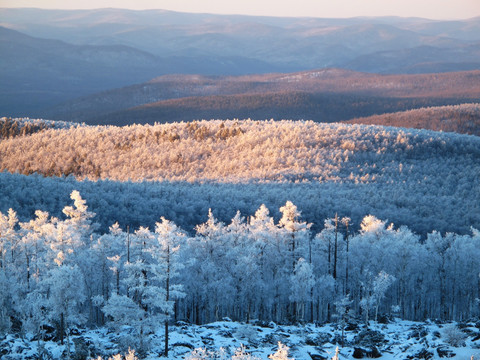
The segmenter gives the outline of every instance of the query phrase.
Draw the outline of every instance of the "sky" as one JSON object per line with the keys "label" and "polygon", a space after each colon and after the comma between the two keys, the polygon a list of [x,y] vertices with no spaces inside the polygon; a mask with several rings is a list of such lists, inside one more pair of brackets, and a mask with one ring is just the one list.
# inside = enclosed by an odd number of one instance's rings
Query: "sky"
{"label": "sky", "polygon": [[279,16],[291,16],[332,17],[343,18],[359,16],[385,16],[420,17],[432,19],[465,19],[480,16],[480,0],[80,0],[0,0],[0,7],[29,7],[55,9],[88,9],[112,7],[138,10],[149,9],[161,9],[185,12]]}

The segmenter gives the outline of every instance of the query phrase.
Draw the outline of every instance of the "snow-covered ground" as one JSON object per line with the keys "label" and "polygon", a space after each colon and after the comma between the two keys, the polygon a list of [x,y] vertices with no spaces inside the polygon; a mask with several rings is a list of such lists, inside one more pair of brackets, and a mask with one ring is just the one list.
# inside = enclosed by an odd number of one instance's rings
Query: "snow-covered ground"
{"label": "snow-covered ground", "polygon": [[[380,359],[388,360],[399,359],[439,359],[443,358],[462,359],[480,359],[480,322],[441,324],[428,321],[424,323],[395,320],[385,324],[371,324],[369,331],[361,324],[352,323],[346,326],[344,346],[342,346],[341,332],[331,324],[320,326],[309,324],[302,326],[291,326],[257,322],[250,324],[232,322],[227,320],[199,326],[182,323],[170,327],[170,350],[168,359],[185,359],[194,349],[203,348],[211,352],[218,352],[222,347],[227,359],[243,344],[247,352],[260,359],[268,359],[269,355],[275,353],[279,342],[289,346],[289,357],[299,360],[331,359],[334,355],[336,346],[340,348],[339,359],[365,358],[380,355]],[[72,359],[89,359],[101,356],[105,359],[119,353],[125,353],[131,329],[125,328],[120,333],[104,328],[94,330],[74,331],[71,337],[71,344]],[[0,356],[2,360],[37,359],[38,342],[29,334],[23,337],[11,335],[3,336],[0,342]],[[157,331],[148,336],[149,348],[146,359],[163,359],[164,335],[163,328],[159,327]],[[51,359],[59,359],[66,355],[66,348],[55,341],[45,341],[45,347]]]}

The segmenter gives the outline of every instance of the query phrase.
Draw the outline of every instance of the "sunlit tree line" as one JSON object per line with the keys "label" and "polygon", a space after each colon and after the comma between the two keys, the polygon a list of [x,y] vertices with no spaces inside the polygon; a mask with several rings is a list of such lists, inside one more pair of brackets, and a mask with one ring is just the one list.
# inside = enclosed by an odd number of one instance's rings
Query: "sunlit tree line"
{"label": "sunlit tree line", "polygon": [[480,136],[480,104],[466,104],[446,106],[430,107],[411,110],[400,112],[375,115],[364,118],[358,118],[347,121],[350,123],[404,127],[422,129],[428,129],[438,131],[455,132]]}

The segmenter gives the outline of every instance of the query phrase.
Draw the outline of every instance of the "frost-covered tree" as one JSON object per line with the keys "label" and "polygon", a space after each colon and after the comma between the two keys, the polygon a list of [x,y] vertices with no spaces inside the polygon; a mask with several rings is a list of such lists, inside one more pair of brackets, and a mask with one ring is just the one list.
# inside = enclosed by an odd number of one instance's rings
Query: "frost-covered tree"
{"label": "frost-covered tree", "polygon": [[225,349],[221,348],[217,351],[208,350],[204,348],[197,348],[195,349],[185,356],[184,360],[218,360],[216,359],[223,360],[227,360],[228,358]]}
{"label": "frost-covered tree", "polygon": [[[135,238],[132,250],[131,262],[127,261],[123,267],[125,275],[121,282],[125,285],[126,294],[119,295],[116,288],[107,301],[102,297],[94,299],[98,305],[103,305],[102,310],[107,317],[111,318],[116,326],[123,325],[130,325],[136,330],[141,351],[145,349],[145,335],[148,330],[153,328],[159,323],[165,323],[165,336],[166,354],[168,354],[168,321],[173,312],[173,308],[176,300],[184,296],[181,287],[173,282],[182,266],[177,260],[177,254],[180,244],[186,236],[174,224],[163,218],[157,223],[155,234],[151,233],[147,228],[141,228],[135,232]],[[114,237],[122,237],[118,228],[114,227],[111,232]],[[115,258],[117,265],[119,260]]]}
{"label": "frost-covered tree", "polygon": [[284,244],[281,240],[281,230],[276,226],[268,208],[263,203],[250,218],[248,226],[248,230],[252,243],[252,255],[248,262],[250,264],[252,260],[257,259],[258,271],[252,275],[260,282],[259,287],[260,291],[255,291],[258,298],[259,308],[259,314],[264,317],[268,313],[275,317],[280,316],[280,308],[279,304],[281,295],[288,291],[285,287],[285,282],[282,282],[283,277],[288,273],[287,259],[281,255],[287,253]]}
{"label": "frost-covered tree", "polygon": [[339,354],[339,350],[338,345],[335,350],[335,354],[332,358],[332,360],[340,360]]}
{"label": "frost-covered tree", "polygon": [[360,304],[365,313],[366,325],[369,326],[369,310],[373,308],[375,311],[375,322],[377,322],[378,311],[381,301],[385,296],[386,291],[392,284],[395,280],[394,276],[388,274],[382,270],[374,277],[370,272],[367,282],[363,284],[364,294],[363,298],[361,299]]}
{"label": "frost-covered tree", "polygon": [[[290,267],[291,273],[295,273],[295,267],[299,258],[305,253],[309,242],[309,229],[312,225],[305,222],[300,221],[301,212],[297,208],[291,201],[287,201],[285,205],[280,208],[282,215],[278,225],[282,232],[285,240],[284,241],[287,246],[291,263],[286,265]],[[296,313],[297,309],[297,306],[294,300],[291,311],[292,315]]]}
{"label": "frost-covered tree", "polygon": [[74,201],[74,206],[67,206],[61,211],[67,216],[67,220],[65,222],[67,226],[71,226],[74,230],[76,236],[78,236],[85,244],[89,244],[90,236],[93,232],[99,225],[95,223],[92,223],[92,219],[94,218],[96,214],[88,210],[88,206],[86,205],[86,201],[81,197],[80,193],[76,189],[70,194],[70,198]]}
{"label": "frost-covered tree", "polygon": [[274,360],[295,360],[293,359],[288,357],[288,355],[289,347],[283,344],[279,341],[277,351],[273,354],[269,355],[269,359]]}
{"label": "frost-covered tree", "polygon": [[348,294],[342,297],[335,302],[335,307],[336,311],[335,316],[338,322],[338,325],[341,329],[342,347],[345,340],[344,331],[346,323],[351,316],[352,315],[350,309],[352,302]]}
{"label": "frost-covered tree", "polygon": [[134,300],[124,295],[120,295],[113,293],[105,303],[101,297],[95,299],[98,305],[103,305],[102,310],[116,330],[119,331],[122,326],[131,326],[136,329],[140,327],[140,322],[142,321],[143,311]]}
{"label": "frost-covered tree", "polygon": [[296,263],[293,274],[290,276],[291,290],[290,300],[296,304],[295,314],[296,320],[305,321],[305,309],[308,302],[312,301],[313,289],[316,282],[313,271],[312,265],[308,263],[305,259],[301,258]]}
{"label": "frost-covered tree", "polygon": [[382,271],[375,277],[374,284],[373,293],[375,301],[375,322],[377,322],[378,316],[378,310],[381,303],[386,294],[387,289],[393,284],[396,280],[395,276],[389,274],[383,271]]}
{"label": "frost-covered tree", "polygon": [[37,334],[38,341],[42,340],[43,332],[41,327],[48,320],[46,303],[49,301],[49,292],[46,283],[47,279],[51,276],[51,273],[57,266],[53,260],[56,258],[54,244],[56,244],[57,234],[56,219],[50,218],[48,213],[43,211],[38,210],[35,212],[36,218],[27,222],[20,223],[21,245],[20,250],[23,261],[16,263],[17,285],[17,293],[15,299],[15,309],[22,322],[23,330],[32,332]]}
{"label": "frost-covered tree", "polygon": [[[0,235],[2,250],[0,266],[0,327],[9,329],[11,319],[21,319],[24,329],[41,335],[43,323],[57,325],[60,334],[73,324],[101,325],[105,322],[117,328],[123,325],[132,326],[136,342],[143,342],[148,331],[168,323],[168,319],[185,319],[199,324],[227,317],[244,322],[254,318],[267,321],[327,321],[341,304],[342,296],[349,295],[351,311],[357,312],[363,307],[365,317],[377,318],[378,312],[398,304],[403,318],[414,319],[441,317],[448,319],[463,319],[478,315],[480,248],[479,232],[474,229],[465,234],[432,232],[425,240],[403,225],[397,228],[374,216],[365,217],[357,233],[351,227],[348,239],[348,266],[343,266],[347,259],[347,242],[341,240],[347,225],[337,218],[337,266],[335,266],[335,225],[333,220],[326,221],[324,229],[311,238],[309,225],[301,221],[299,209],[291,201],[273,215],[280,219],[277,224],[264,204],[246,221],[240,212],[218,213],[222,216],[232,215],[227,226],[210,212],[205,222],[197,226],[195,235],[189,236],[172,222],[161,218],[154,232],[141,226],[132,234],[122,231],[119,224],[111,226],[107,233],[96,232],[85,203],[78,194],[74,193],[74,204],[65,208],[66,219],[52,218],[47,212],[37,211],[34,220],[19,223],[14,211],[0,217]],[[200,194],[213,188],[209,183],[204,186],[190,185]],[[179,190],[174,185],[165,184],[164,193],[157,191],[156,196]],[[125,207],[136,206],[128,194],[124,194]],[[246,192],[256,187],[244,183],[240,188]],[[302,197],[305,187],[300,187],[297,196]],[[62,280],[74,277],[73,285]],[[168,214],[170,209],[156,209]],[[110,186],[123,189],[119,183]]]}
{"label": "frost-covered tree", "polygon": [[25,281],[29,290],[32,286],[31,281],[32,277],[34,282],[38,282],[41,275],[39,270],[43,270],[47,260],[48,246],[55,242],[56,233],[55,225],[49,218],[49,213],[38,210],[35,212],[36,218],[24,223],[20,223],[22,231],[22,249],[25,260]]}
{"label": "frost-covered tree", "polygon": [[305,222],[300,221],[301,212],[298,209],[291,201],[287,201],[285,205],[280,208],[282,215],[278,225],[285,233],[286,241],[289,245],[289,249],[292,259],[291,269],[293,270],[298,259],[300,251],[305,251],[307,239],[309,235],[308,231],[312,224],[308,224]]}
{"label": "frost-covered tree", "polygon": [[190,241],[190,245],[195,253],[195,259],[188,264],[192,270],[191,274],[198,277],[194,280],[199,283],[188,285],[196,287],[198,291],[195,295],[196,299],[203,299],[204,314],[210,320],[217,320],[221,318],[221,314],[225,309],[230,294],[234,291],[231,276],[226,270],[229,265],[227,253],[228,251],[227,240],[225,237],[224,223],[215,218],[212,211],[209,210],[207,221],[199,225],[195,228],[197,235]]}
{"label": "frost-covered tree", "polygon": [[446,254],[452,242],[451,238],[453,234],[446,234],[446,236],[442,236],[439,232],[435,231],[429,234],[425,243],[426,248],[429,254],[429,264],[430,268],[435,270],[432,274],[432,281],[436,292],[440,301],[440,302],[434,306],[439,306],[440,314],[440,318],[445,320],[448,319],[447,288],[447,262],[448,260]]}
{"label": "frost-covered tree", "polygon": [[92,256],[96,265],[96,270],[99,280],[97,286],[94,290],[96,294],[101,296],[107,301],[112,291],[118,295],[126,291],[121,283],[120,279],[124,279],[125,265],[127,262],[127,234],[121,230],[117,222],[109,228],[109,233],[101,235],[92,245]]}
{"label": "frost-covered tree", "polygon": [[260,360],[260,358],[253,356],[247,352],[244,345],[243,344],[238,348],[236,349],[234,354],[231,358],[231,360]]}
{"label": "frost-covered tree", "polygon": [[160,222],[156,223],[155,231],[156,237],[156,242],[153,242],[152,247],[148,250],[153,258],[157,262],[151,266],[151,270],[156,278],[159,279],[163,276],[165,280],[164,288],[165,292],[164,303],[161,308],[165,316],[164,324],[165,328],[165,356],[168,356],[169,338],[169,321],[173,313],[175,304],[177,300],[184,297],[183,286],[175,282],[179,276],[179,271],[183,268],[183,264],[179,261],[178,254],[181,245],[185,244],[186,236],[173,222],[169,221],[162,217]]}
{"label": "frost-covered tree", "polygon": [[11,285],[4,271],[0,271],[0,332],[7,333],[10,329],[11,324],[10,320],[11,302],[11,296],[12,292]]}
{"label": "frost-covered tree", "polygon": [[341,221],[345,228],[345,281],[345,294],[349,294],[349,262],[349,239],[351,222],[351,218],[347,217],[342,217]]}
{"label": "frost-covered tree", "polygon": [[60,265],[50,270],[40,285],[43,292],[47,294],[47,303],[43,305],[48,309],[47,316],[52,321],[58,322],[61,342],[63,344],[65,334],[67,337],[67,351],[69,354],[70,346],[69,330],[71,325],[81,325],[87,320],[81,310],[83,303],[86,299],[83,276],[76,264],[72,266],[64,264]]}
{"label": "frost-covered tree", "polygon": [[8,330],[10,326],[10,315],[12,315],[13,307],[13,299],[18,291],[17,286],[16,272],[17,258],[17,244],[20,238],[16,228],[18,221],[16,212],[11,207],[8,211],[7,216],[0,212],[0,297],[0,304],[2,309],[0,311],[0,327],[5,330]]}

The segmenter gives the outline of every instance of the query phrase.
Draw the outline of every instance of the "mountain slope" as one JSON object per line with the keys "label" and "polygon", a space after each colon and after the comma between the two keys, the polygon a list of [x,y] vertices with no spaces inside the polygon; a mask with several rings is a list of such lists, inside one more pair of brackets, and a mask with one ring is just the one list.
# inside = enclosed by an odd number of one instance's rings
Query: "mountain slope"
{"label": "mountain slope", "polygon": [[324,69],[294,73],[234,76],[166,75],[145,83],[105,92],[77,99],[44,111],[41,115],[47,118],[86,122],[90,124],[118,124],[168,122],[198,119],[224,118],[289,119],[311,119],[322,122],[346,120],[356,117],[428,106],[449,105],[468,102],[478,102],[480,98],[480,71],[433,74],[405,75],[378,75],[338,69]]}
{"label": "mountain slope", "polygon": [[43,39],[29,36],[0,26],[0,76],[3,80],[0,84],[0,113],[4,115],[38,115],[40,110],[70,99],[104,90],[146,81],[161,74],[182,72],[219,73],[242,73],[246,67],[254,71],[265,71],[267,67],[264,62],[245,58],[219,57],[215,59],[207,56],[193,58],[176,56],[162,57],[125,45],[74,45],[58,40]]}
{"label": "mountain slope", "polygon": [[460,105],[424,108],[388,114],[378,115],[362,118],[358,118],[346,121],[346,123],[390,126],[431,130],[453,132],[469,134],[480,136],[480,104],[464,104]]}
{"label": "mountain slope", "polygon": [[[313,18],[280,18],[179,13],[159,10],[139,11],[116,9],[72,10],[0,9],[0,52],[7,55],[1,58],[0,115],[50,117],[47,113],[39,111],[73,98],[142,82],[157,76],[174,73],[228,75],[298,71],[333,67],[380,73],[407,73],[440,72],[479,69],[480,18],[457,21],[436,22],[424,19],[394,18],[317,19]],[[136,102],[127,107],[143,105]],[[166,100],[158,98],[152,101]]]}
{"label": "mountain slope", "polygon": [[[406,175],[411,182],[413,174],[398,172],[399,162],[406,168],[418,161],[432,161],[431,167],[441,166],[431,158],[431,150],[435,148],[442,163],[463,162],[457,156],[463,159],[480,155],[480,138],[413,130],[403,130],[340,124],[320,124],[312,122],[272,121],[265,122],[251,121],[217,121],[178,123],[151,126],[109,127],[76,127],[68,129],[51,129],[28,136],[6,139],[0,142],[0,169],[10,172],[75,175],[81,178],[86,176],[93,179],[104,178],[125,181],[129,179],[139,181],[145,179],[154,180],[243,182],[253,180],[302,180],[319,181],[330,180],[375,182],[387,181],[393,175],[396,181],[402,181]],[[365,167],[363,163],[365,157],[369,158],[369,165]],[[382,168],[381,172],[373,169]]]}
{"label": "mountain slope", "polygon": [[457,45],[453,47],[437,47],[430,45],[425,45],[408,48],[377,52],[373,54],[362,55],[344,64],[344,68],[360,71],[387,73],[393,72],[408,73],[412,74],[457,71],[463,71],[480,69],[480,42],[462,45]]}
{"label": "mountain slope", "polygon": [[133,124],[143,124],[166,123],[207,119],[245,119],[249,118],[257,120],[273,119],[310,120],[327,123],[347,120],[360,116],[367,116],[382,112],[405,111],[416,107],[433,106],[458,103],[456,98],[397,98],[363,95],[347,93],[348,94],[312,93],[291,91],[254,94],[223,95],[191,97],[161,101],[99,116],[92,116],[85,121],[89,124],[96,125],[110,125],[123,126]]}
{"label": "mountain slope", "polygon": [[0,107],[1,111],[7,114],[11,112],[28,112],[54,103],[63,100],[92,92],[128,84],[143,79],[147,79],[158,73],[155,69],[160,66],[160,62],[152,55],[123,45],[107,46],[72,45],[56,40],[34,38],[0,26],[0,50],[2,54],[0,61],[0,75],[2,79],[0,90],[4,95]]}

